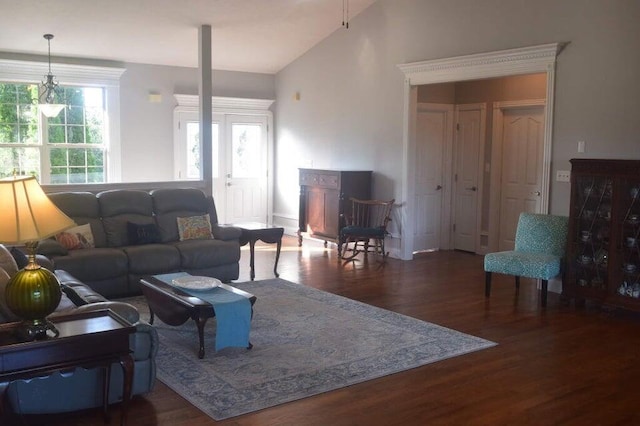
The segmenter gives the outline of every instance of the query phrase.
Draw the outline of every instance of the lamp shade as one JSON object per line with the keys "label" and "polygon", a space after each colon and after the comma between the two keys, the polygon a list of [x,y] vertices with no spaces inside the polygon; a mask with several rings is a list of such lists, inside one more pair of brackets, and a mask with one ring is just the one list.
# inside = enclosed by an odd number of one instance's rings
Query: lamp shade
{"label": "lamp shade", "polygon": [[21,176],[0,180],[0,233],[0,242],[7,244],[20,244],[47,238],[75,225],[74,221],[64,214],[46,195],[34,176],[26,177]]}

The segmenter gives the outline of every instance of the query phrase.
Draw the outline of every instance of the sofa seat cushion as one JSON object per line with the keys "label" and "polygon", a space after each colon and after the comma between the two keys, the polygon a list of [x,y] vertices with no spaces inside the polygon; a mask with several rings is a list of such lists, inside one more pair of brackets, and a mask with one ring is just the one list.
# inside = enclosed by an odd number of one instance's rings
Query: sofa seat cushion
{"label": "sofa seat cushion", "polygon": [[240,247],[238,241],[223,241],[211,239],[212,240],[190,240],[171,243],[180,252],[181,266],[181,270],[202,269],[238,262],[240,258]]}
{"label": "sofa seat cushion", "polygon": [[82,282],[106,280],[127,275],[128,267],[128,259],[126,255],[122,250],[113,248],[94,248],[92,249],[75,250],[69,251],[67,256],[57,256],[53,258],[56,269],[62,269],[66,271]]}
{"label": "sofa seat cushion", "polygon": [[180,253],[175,246],[168,244],[148,244],[144,245],[130,246],[123,248],[129,260],[129,273],[139,275],[156,274],[179,270],[180,268]]}

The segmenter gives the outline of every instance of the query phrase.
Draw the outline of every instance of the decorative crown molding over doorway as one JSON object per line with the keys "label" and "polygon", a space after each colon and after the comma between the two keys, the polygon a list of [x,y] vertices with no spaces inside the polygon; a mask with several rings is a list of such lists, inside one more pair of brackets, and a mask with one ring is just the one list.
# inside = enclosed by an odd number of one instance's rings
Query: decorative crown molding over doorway
{"label": "decorative crown molding over doorway", "polygon": [[553,119],[555,75],[555,65],[557,56],[567,43],[553,43],[543,45],[520,48],[402,64],[397,65],[404,74],[403,144],[403,198],[406,203],[406,213],[403,217],[403,234],[400,246],[401,257],[406,260],[412,259],[415,207],[414,203],[415,187],[415,166],[412,161],[416,149],[415,130],[417,103],[417,86],[420,85],[492,78],[523,74],[529,74],[545,72],[547,76],[544,144],[543,163],[543,176],[540,212],[548,212]]}

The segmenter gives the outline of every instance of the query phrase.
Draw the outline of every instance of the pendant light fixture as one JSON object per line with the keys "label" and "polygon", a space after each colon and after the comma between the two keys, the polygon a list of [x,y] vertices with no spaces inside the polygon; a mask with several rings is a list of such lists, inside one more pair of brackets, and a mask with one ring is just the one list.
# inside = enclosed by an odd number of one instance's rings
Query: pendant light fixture
{"label": "pendant light fixture", "polygon": [[349,0],[343,0],[343,15],[342,26],[346,28],[347,30],[349,27]]}
{"label": "pendant light fixture", "polygon": [[50,34],[43,34],[48,43],[48,73],[42,83],[40,91],[39,104],[40,111],[47,117],[56,117],[66,105],[59,103],[55,103],[56,97],[62,97],[61,89],[58,87],[58,83],[51,71],[51,57],[50,42],[54,35]]}

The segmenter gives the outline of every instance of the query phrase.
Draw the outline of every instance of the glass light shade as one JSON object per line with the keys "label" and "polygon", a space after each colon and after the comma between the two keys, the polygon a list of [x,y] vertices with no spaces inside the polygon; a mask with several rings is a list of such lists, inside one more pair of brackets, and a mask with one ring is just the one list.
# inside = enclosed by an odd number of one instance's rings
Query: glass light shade
{"label": "glass light shade", "polygon": [[40,110],[46,117],[51,118],[58,116],[58,115],[62,110],[65,106],[64,104],[50,104],[46,103],[48,104],[39,104],[39,108]]}

